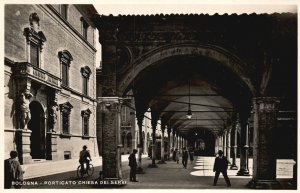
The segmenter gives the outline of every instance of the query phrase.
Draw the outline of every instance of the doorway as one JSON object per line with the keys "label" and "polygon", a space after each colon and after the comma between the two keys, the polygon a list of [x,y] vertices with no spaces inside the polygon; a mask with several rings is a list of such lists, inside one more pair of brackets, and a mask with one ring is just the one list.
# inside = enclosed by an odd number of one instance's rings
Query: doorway
{"label": "doorway", "polygon": [[45,159],[45,155],[46,151],[45,152],[46,146],[45,141],[45,119],[44,112],[42,106],[39,102],[35,101],[32,101],[29,106],[31,115],[31,119],[29,123],[28,124],[28,128],[32,131],[30,139],[30,146],[32,159]]}

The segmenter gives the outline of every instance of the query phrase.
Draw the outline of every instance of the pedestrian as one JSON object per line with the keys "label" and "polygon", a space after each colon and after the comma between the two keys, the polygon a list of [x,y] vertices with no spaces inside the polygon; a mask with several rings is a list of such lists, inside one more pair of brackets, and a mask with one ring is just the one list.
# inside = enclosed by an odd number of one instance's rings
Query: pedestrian
{"label": "pedestrian", "polygon": [[192,148],[189,152],[189,155],[191,163],[193,163],[194,157],[194,152]]}
{"label": "pedestrian", "polygon": [[128,159],[129,159],[130,173],[130,181],[133,182],[139,182],[136,179],[136,175],[137,163],[135,155],[137,152],[137,150],[135,149],[133,149],[133,153],[131,153]]}
{"label": "pedestrian", "polygon": [[223,151],[221,150],[218,151],[218,155],[215,159],[213,170],[215,173],[214,181],[213,186],[216,186],[220,172],[223,176],[225,180],[228,187],[232,186],[231,185],[230,181],[227,174],[228,161],[226,157],[223,155]]}
{"label": "pedestrian", "polygon": [[185,149],[183,150],[182,159],[182,163],[184,168],[187,168],[188,154],[187,150]]}
{"label": "pedestrian", "polygon": [[23,170],[22,170],[20,162],[18,160],[18,155],[17,151],[11,151],[10,154],[10,158],[5,160],[4,161],[4,169],[5,174],[4,178],[5,178],[4,188],[6,189],[10,189],[14,183],[14,188],[19,189],[20,189],[23,181]]}
{"label": "pedestrian", "polygon": [[[83,174],[85,173],[85,168],[86,170],[86,171],[89,170],[89,162],[92,160],[89,152],[87,149],[87,147],[88,146],[84,145],[82,150],[80,152],[79,158],[79,162],[81,166],[81,173]],[[86,169],[84,166],[84,164],[86,164]]]}
{"label": "pedestrian", "polygon": [[152,148],[151,144],[148,148],[148,156],[151,160],[152,158]]}
{"label": "pedestrian", "polygon": [[174,150],[173,151],[172,157],[173,161],[176,161],[176,149]]}
{"label": "pedestrian", "polygon": [[179,152],[177,148],[175,150],[175,158],[178,165],[179,163]]}

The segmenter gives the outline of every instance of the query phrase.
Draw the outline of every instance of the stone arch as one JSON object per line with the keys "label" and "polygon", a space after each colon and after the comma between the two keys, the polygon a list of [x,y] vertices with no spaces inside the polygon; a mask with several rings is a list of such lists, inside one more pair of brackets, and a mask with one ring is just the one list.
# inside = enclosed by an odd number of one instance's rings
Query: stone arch
{"label": "stone arch", "polygon": [[210,58],[218,62],[228,68],[241,79],[241,81],[245,83],[253,96],[257,93],[255,88],[243,67],[245,67],[245,63],[242,62],[238,57],[226,50],[220,47],[214,45],[198,44],[176,44],[174,45],[170,45],[158,47],[157,49],[152,50],[136,59],[133,66],[136,68],[133,70],[128,68],[126,75],[121,78],[118,85],[119,85],[118,90],[119,94],[122,95],[130,89],[130,85],[136,76],[145,69],[160,61],[164,60],[171,57],[178,56],[200,56]]}

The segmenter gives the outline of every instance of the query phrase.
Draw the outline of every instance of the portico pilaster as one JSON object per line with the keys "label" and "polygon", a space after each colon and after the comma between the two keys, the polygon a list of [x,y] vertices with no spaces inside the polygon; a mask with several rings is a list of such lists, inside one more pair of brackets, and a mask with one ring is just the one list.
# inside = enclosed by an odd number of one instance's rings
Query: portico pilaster
{"label": "portico pilaster", "polygon": [[232,149],[233,147],[232,163],[230,169],[235,170],[239,169],[238,168],[236,164],[237,150],[237,138],[239,126],[240,126],[238,121],[240,120],[237,120],[235,125],[234,129],[233,133],[234,132],[233,144]]}
{"label": "portico pilaster", "polygon": [[226,133],[227,134],[226,137],[227,141],[226,139],[226,155],[228,160],[232,159],[231,158],[230,152],[231,146],[231,126],[229,126]]}
{"label": "portico pilaster", "polygon": [[246,121],[242,120],[241,121],[241,142],[242,148],[241,146],[240,161],[240,169],[237,174],[239,176],[249,176],[248,163],[248,148],[249,150],[248,141],[248,123]]}
{"label": "portico pilaster", "polygon": [[277,115],[279,108],[279,99],[275,97],[259,97],[253,99],[253,122],[254,130],[253,153],[253,176],[252,180],[247,184],[252,188],[273,188],[278,186],[278,182],[276,180],[276,159],[274,155],[274,150],[272,147],[272,131],[275,126],[276,128]]}
{"label": "portico pilaster", "polygon": [[103,146],[102,159],[102,163],[103,179],[122,179],[121,155],[120,150],[122,147],[120,132],[120,113],[122,102],[122,98],[116,97],[99,97],[98,102],[101,106],[103,124],[102,139]]}
{"label": "portico pilaster", "polygon": [[146,173],[143,171],[142,164],[142,156],[143,146],[142,129],[143,119],[144,117],[142,113],[138,113],[137,111],[137,119],[138,131],[139,139],[138,144],[139,142],[138,147],[138,162],[137,173],[141,174]]}

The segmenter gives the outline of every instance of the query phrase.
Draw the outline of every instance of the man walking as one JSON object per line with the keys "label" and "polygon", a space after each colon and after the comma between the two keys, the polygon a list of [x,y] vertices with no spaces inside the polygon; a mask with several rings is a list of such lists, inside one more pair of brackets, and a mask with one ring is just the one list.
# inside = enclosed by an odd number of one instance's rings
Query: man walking
{"label": "man walking", "polygon": [[229,188],[231,185],[231,184],[227,174],[228,161],[226,157],[224,156],[223,155],[223,151],[221,150],[218,151],[218,155],[215,159],[213,170],[215,173],[214,181],[213,185],[216,186],[220,172],[223,175],[227,185]]}
{"label": "man walking", "polygon": [[184,168],[188,168],[187,167],[188,153],[186,149],[184,149],[182,157],[182,163]]}
{"label": "man walking", "polygon": [[137,163],[135,155],[137,152],[136,148],[135,150],[134,148],[133,153],[131,153],[128,159],[129,159],[130,173],[130,181],[133,182],[139,182],[136,179],[136,175]]}

